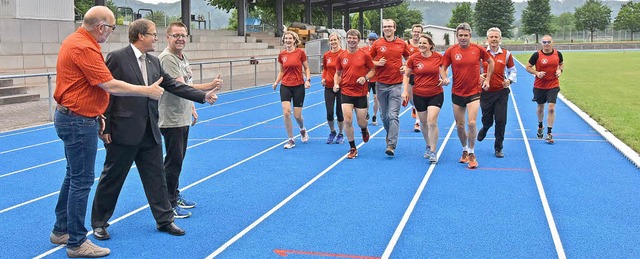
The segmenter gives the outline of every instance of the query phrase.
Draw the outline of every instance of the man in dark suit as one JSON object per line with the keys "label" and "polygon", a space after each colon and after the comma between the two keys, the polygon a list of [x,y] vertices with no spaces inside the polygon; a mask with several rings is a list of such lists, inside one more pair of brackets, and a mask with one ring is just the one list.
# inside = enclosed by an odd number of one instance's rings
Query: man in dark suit
{"label": "man in dark suit", "polygon": [[[151,211],[156,221],[158,230],[174,235],[185,235],[184,231],[173,223],[174,217],[168,196],[167,185],[164,174],[160,130],[158,124],[158,101],[144,97],[129,97],[111,96],[106,113],[106,126],[104,132],[100,137],[105,142],[106,154],[104,166],[93,202],[91,224],[96,238],[102,240],[111,238],[106,228],[109,220],[113,214],[121,189],[133,162],[135,161]],[[153,45],[157,40],[157,33],[155,24],[151,20],[139,19],[129,25],[129,46],[112,52],[107,57],[106,63],[114,78],[131,83],[147,85],[161,79],[160,86],[171,93],[186,99],[202,103],[207,102],[211,104],[218,100],[215,91],[219,88],[212,85],[213,90],[206,92],[198,90],[177,81],[163,70],[157,57],[146,54],[154,49]]]}

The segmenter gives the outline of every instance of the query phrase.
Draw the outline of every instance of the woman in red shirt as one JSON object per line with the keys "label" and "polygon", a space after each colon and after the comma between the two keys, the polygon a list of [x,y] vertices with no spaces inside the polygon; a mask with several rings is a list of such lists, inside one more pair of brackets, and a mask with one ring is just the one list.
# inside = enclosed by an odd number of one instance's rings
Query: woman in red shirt
{"label": "woman in red shirt", "polygon": [[[302,116],[302,110],[305,94],[305,89],[310,88],[310,73],[306,53],[301,49],[295,48],[300,42],[298,35],[294,32],[290,31],[285,31],[281,41],[286,48],[278,55],[279,69],[280,71],[273,85],[274,91],[281,81],[280,96],[284,118],[285,127],[289,138],[283,148],[288,149],[295,147],[295,143],[292,130],[291,109],[291,103],[293,99],[293,109],[294,117],[300,129],[301,142],[306,143],[309,138],[306,128],[304,126],[304,120]],[[306,79],[303,78],[302,71],[303,66],[306,75]]]}
{"label": "woman in red shirt", "polygon": [[444,101],[444,97],[442,85],[443,81],[440,77],[440,68],[442,64],[443,57],[440,53],[432,51],[435,46],[431,38],[426,35],[421,35],[418,42],[419,53],[414,54],[408,59],[403,80],[404,88],[402,98],[404,102],[408,102],[410,98],[410,75],[414,75],[413,96],[413,101],[420,123],[421,130],[426,143],[426,150],[424,154],[425,158],[429,159],[432,164],[437,162],[436,148],[438,137],[438,130],[437,121],[439,113]]}
{"label": "woman in red shirt", "polygon": [[[340,43],[341,43],[339,35],[336,33],[332,33],[329,37],[329,45],[332,48],[323,55],[322,64],[322,78],[321,83],[325,88],[324,94],[326,109],[327,123],[330,129],[330,133],[326,143],[330,144],[334,143],[339,144],[343,144],[343,124],[344,118],[341,106],[341,91],[335,92],[333,91],[334,77],[336,70],[336,65],[339,55],[344,51],[341,47]],[[339,133],[335,132],[334,119],[334,110],[337,117]]]}

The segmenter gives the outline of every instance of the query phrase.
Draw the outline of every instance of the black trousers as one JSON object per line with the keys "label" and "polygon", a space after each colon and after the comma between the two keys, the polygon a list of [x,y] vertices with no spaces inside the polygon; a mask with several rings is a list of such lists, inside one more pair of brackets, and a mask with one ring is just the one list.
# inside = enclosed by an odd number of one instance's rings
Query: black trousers
{"label": "black trousers", "polygon": [[509,88],[505,88],[498,91],[492,92],[482,91],[480,102],[482,113],[482,120],[483,128],[485,131],[492,127],[494,121],[495,119],[495,136],[494,149],[500,152],[503,148],[503,145],[505,130],[507,119],[507,109],[510,90]]}
{"label": "black trousers", "polygon": [[173,216],[172,208],[169,202],[165,177],[162,159],[162,148],[161,144],[155,142],[149,125],[148,124],[144,137],[138,145],[125,145],[113,143],[105,144],[106,154],[104,169],[101,174],[94,198],[91,217],[91,224],[93,228],[109,226],[108,221],[112,217],[118,198],[131,166],[135,161],[152,214],[158,227],[163,227],[172,223],[174,219]]}
{"label": "black trousers", "polygon": [[179,179],[188,144],[189,126],[183,126],[185,127],[165,128],[160,129],[164,139],[166,154],[164,160],[164,167],[168,191],[169,200],[172,207],[178,206],[177,201],[179,194]]}

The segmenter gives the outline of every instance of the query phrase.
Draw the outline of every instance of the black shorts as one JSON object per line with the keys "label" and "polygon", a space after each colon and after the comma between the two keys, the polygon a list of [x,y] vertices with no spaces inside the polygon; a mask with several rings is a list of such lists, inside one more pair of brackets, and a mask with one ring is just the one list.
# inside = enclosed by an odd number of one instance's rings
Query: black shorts
{"label": "black shorts", "polygon": [[293,99],[293,103],[292,101],[294,107],[303,107],[304,100],[305,96],[305,89],[303,84],[296,86],[291,87],[287,86],[281,84],[280,89],[280,96],[281,102],[285,102],[286,101],[291,102],[292,98]]}
{"label": "black shorts", "polygon": [[370,91],[374,94],[378,94],[377,93],[376,83],[374,82],[370,82],[368,83],[369,91]]}
{"label": "black shorts", "polygon": [[453,104],[455,104],[461,107],[465,107],[468,105],[467,104],[480,99],[481,95],[480,93],[464,97],[453,94],[452,95],[452,100]]}
{"label": "black shorts", "polygon": [[414,74],[411,74],[409,78],[409,83],[411,86],[415,85],[415,83]]}
{"label": "black shorts", "polygon": [[367,96],[353,97],[342,94],[341,98],[342,104],[353,104],[355,108],[364,109],[368,108],[368,101]]}
{"label": "black shorts", "polygon": [[422,112],[427,110],[429,105],[430,106],[435,106],[439,108],[441,108],[443,104],[444,100],[444,93],[441,93],[436,95],[428,97],[419,96],[414,94],[413,97],[414,106],[418,112]]}
{"label": "black shorts", "polygon": [[538,102],[536,103],[540,104],[551,103],[556,103],[557,99],[557,96],[560,91],[560,87],[554,87],[556,88],[546,89],[533,88],[533,91],[534,97],[532,101]]}

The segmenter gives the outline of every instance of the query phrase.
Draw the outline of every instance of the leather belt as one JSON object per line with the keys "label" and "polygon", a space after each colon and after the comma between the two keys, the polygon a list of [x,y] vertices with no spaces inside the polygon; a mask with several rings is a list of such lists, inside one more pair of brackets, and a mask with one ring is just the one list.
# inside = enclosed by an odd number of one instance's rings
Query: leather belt
{"label": "leather belt", "polygon": [[100,118],[102,116],[90,117],[84,116],[74,112],[68,108],[59,104],[57,104],[56,109],[57,110],[63,114],[70,115],[78,116],[91,119],[95,119],[96,120]]}

